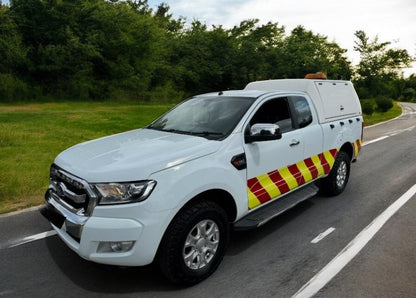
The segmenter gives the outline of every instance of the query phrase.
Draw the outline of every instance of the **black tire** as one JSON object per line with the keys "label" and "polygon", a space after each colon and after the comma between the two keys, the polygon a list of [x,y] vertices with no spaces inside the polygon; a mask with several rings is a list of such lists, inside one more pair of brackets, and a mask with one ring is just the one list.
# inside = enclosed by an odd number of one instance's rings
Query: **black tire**
{"label": "black tire", "polygon": [[340,151],[337,156],[332,169],[327,177],[322,179],[319,184],[321,193],[330,196],[335,196],[341,194],[344,190],[348,182],[350,173],[351,158],[346,152]]}
{"label": "black tire", "polygon": [[229,225],[226,212],[219,206],[215,203],[211,201],[200,201],[180,211],[173,220],[166,231],[159,248],[158,257],[158,262],[161,270],[168,280],[176,284],[189,285],[195,284],[205,279],[213,273],[217,268],[222,260],[225,253],[229,237]]}

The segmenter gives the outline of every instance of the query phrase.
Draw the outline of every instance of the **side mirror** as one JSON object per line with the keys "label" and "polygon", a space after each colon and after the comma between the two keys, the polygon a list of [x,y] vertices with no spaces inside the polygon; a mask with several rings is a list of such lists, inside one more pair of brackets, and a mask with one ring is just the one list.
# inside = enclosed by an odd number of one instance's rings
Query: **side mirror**
{"label": "side mirror", "polygon": [[277,124],[261,123],[257,123],[252,126],[249,131],[245,136],[245,142],[248,143],[264,141],[268,141],[280,139],[282,135],[280,128]]}

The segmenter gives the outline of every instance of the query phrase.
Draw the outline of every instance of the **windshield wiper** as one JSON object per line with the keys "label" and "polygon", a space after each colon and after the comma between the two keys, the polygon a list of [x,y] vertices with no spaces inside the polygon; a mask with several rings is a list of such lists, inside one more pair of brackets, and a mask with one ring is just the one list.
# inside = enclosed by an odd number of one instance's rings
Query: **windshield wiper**
{"label": "windshield wiper", "polygon": [[184,131],[175,129],[169,129],[157,128],[152,126],[149,126],[145,128],[157,130],[159,131],[168,132],[184,134],[192,134],[192,133],[188,131]]}
{"label": "windshield wiper", "polygon": [[192,134],[191,132],[187,131],[180,130],[176,129],[162,129],[162,131],[169,132],[177,133],[182,134]]}
{"label": "windshield wiper", "polygon": [[165,129],[157,128],[150,126],[149,126],[146,128],[158,130],[160,131],[176,133],[183,134],[199,136],[207,137],[208,136],[222,136],[225,134],[221,132],[202,131],[200,132],[185,131],[176,129]]}
{"label": "windshield wiper", "polygon": [[201,132],[189,132],[193,135],[200,135],[204,136],[215,135],[224,135],[224,133],[218,132],[203,131]]}

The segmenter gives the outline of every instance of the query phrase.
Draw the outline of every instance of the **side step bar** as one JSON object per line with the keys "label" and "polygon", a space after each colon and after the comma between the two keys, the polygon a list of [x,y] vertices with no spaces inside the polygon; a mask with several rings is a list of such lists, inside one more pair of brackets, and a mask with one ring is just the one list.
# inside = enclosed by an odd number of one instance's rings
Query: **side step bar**
{"label": "side step bar", "polygon": [[233,224],[235,230],[237,231],[253,229],[261,226],[270,220],[279,215],[303,201],[308,199],[314,196],[318,193],[319,189],[315,184],[312,183],[299,189],[281,198],[276,199],[275,201],[261,208],[250,213]]}

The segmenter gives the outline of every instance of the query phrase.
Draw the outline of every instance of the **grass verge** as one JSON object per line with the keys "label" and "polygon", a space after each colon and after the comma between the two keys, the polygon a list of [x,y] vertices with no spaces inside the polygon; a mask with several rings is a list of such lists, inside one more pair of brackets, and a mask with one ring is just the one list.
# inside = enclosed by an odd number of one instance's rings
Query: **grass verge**
{"label": "grass verge", "polygon": [[402,111],[402,109],[400,105],[396,102],[394,102],[394,104],[392,108],[386,112],[375,112],[371,115],[368,115],[364,114],[363,116],[365,125],[368,126],[372,125],[392,119],[393,119],[401,115]]}
{"label": "grass verge", "polygon": [[170,108],[173,104],[93,103],[66,102],[61,103],[24,104],[20,105],[0,105],[0,214],[42,204],[43,200],[43,195],[48,185],[49,167],[58,153],[75,144],[107,135],[142,127],[146,125]]}

